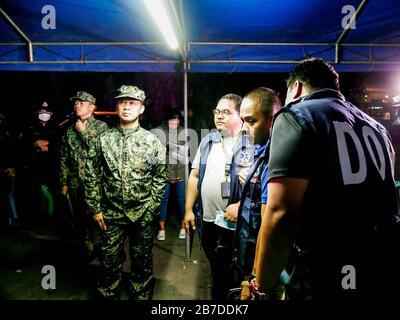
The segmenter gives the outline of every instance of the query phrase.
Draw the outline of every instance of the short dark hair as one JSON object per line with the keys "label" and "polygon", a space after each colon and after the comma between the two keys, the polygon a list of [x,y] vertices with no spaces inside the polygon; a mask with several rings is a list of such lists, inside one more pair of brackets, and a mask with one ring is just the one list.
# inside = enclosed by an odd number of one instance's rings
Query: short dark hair
{"label": "short dark hair", "polygon": [[235,102],[235,109],[238,113],[240,110],[240,106],[243,98],[240,96],[235,94],[229,93],[230,94],[226,94],[219,99],[218,102],[224,99],[229,100],[231,100]]}
{"label": "short dark hair", "polygon": [[300,62],[289,75],[289,77],[286,81],[287,87],[290,87],[296,80],[305,84],[312,89],[319,89],[328,88],[336,90],[339,90],[339,76],[335,69],[327,62],[323,59],[319,58],[311,58]]}
{"label": "short dark hair", "polygon": [[181,111],[177,108],[172,108],[168,110],[166,119],[169,120],[173,119],[177,119],[181,120]]}
{"label": "short dark hair", "polygon": [[252,91],[245,96],[246,98],[250,98],[261,102],[261,112],[262,112],[264,116],[269,117],[267,116],[272,116],[280,109],[282,105],[277,93],[273,90],[269,88],[264,87],[260,87]]}

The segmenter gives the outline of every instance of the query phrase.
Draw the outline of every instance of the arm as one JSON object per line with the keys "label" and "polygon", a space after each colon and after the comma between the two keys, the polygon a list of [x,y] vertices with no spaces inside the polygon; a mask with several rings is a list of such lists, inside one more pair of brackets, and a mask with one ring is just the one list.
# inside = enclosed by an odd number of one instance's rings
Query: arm
{"label": "arm", "polygon": [[261,179],[262,189],[262,221],[257,241],[254,269],[257,275],[256,280],[261,290],[270,290],[276,283],[293,249],[293,244],[296,238],[304,197],[309,181],[313,166],[312,162],[314,150],[312,140],[312,132],[298,124],[290,114],[281,114],[275,121],[272,133],[268,173],[263,174]]}
{"label": "arm", "polygon": [[[252,274],[256,274],[257,260],[259,248],[259,241],[257,241],[256,244],[255,256],[254,258]],[[262,222],[264,218],[264,214],[266,209],[266,204],[262,204],[261,209],[261,220]],[[260,227],[261,229],[261,226]]]}
{"label": "arm", "polygon": [[184,221],[186,230],[189,234],[191,226],[194,231],[195,227],[195,216],[193,210],[193,208],[197,199],[198,195],[198,191],[197,186],[199,178],[199,170],[195,168],[194,167],[191,171],[188,181],[186,192],[185,213]]}
{"label": "arm", "polygon": [[67,196],[68,192],[68,185],[69,167],[68,162],[69,164],[69,158],[68,149],[65,137],[64,136],[60,150],[60,179],[61,193],[62,195]]}
{"label": "arm", "polygon": [[257,271],[257,283],[261,291],[271,289],[279,278],[281,272],[290,256],[296,236],[299,223],[302,205],[305,192],[308,186],[308,180],[296,178],[280,178],[269,181],[268,188],[268,204],[265,206],[260,231],[258,236],[255,263],[255,271]]}
{"label": "arm", "polygon": [[156,160],[152,167],[152,171],[153,173],[152,177],[151,194],[151,200],[146,203],[146,209],[153,214],[158,214],[158,212],[163,196],[167,181],[166,160],[166,151],[164,147],[159,140],[156,140],[156,150],[154,156]]}
{"label": "arm", "polygon": [[85,195],[85,200],[89,210],[90,215],[95,215],[101,212],[101,186],[100,188],[102,174],[100,154],[100,142],[98,138],[95,143],[91,147],[89,151],[89,156],[86,163],[85,178],[84,177]]}
{"label": "arm", "polygon": [[86,163],[86,173],[84,182],[85,188],[85,201],[88,207],[89,211],[95,221],[103,232],[108,228],[104,220],[103,215],[101,211],[101,202],[102,198],[101,193],[101,188],[100,186],[102,174],[100,156],[100,142],[98,138],[95,143],[89,148],[89,157]]}

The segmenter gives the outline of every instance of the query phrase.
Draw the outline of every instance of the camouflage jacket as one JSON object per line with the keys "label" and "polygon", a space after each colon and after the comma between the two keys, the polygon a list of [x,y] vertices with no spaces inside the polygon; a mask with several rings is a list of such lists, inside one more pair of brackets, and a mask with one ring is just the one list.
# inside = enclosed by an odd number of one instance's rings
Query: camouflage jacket
{"label": "camouflage jacket", "polygon": [[102,212],[105,219],[112,220],[122,219],[127,216],[131,221],[135,221],[145,212],[150,212],[153,216],[159,214],[159,208],[163,195],[167,180],[165,161],[165,148],[154,134],[153,134],[139,126],[131,129],[125,129],[119,128],[111,129],[101,135],[90,149],[90,161],[87,161],[85,183],[85,198],[91,214]]}
{"label": "camouflage jacket", "polygon": [[71,125],[67,130],[66,134],[64,135],[60,151],[60,185],[62,186],[66,185],[72,189],[76,189],[81,186],[83,186],[83,180],[86,160],[88,159],[88,149],[91,142],[94,142],[96,137],[107,130],[108,130],[108,126],[105,122],[97,120],[92,115],[88,120],[86,130],[81,133],[77,132],[74,128],[75,124]]}

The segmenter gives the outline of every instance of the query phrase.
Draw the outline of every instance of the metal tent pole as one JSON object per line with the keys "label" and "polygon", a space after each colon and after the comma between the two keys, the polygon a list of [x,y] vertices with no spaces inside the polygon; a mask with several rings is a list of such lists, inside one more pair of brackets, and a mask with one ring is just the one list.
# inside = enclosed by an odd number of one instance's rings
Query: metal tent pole
{"label": "metal tent pole", "polygon": [[1,14],[5,19],[15,30],[27,43],[28,45],[28,56],[29,62],[33,62],[33,47],[32,42],[28,37],[16,24],[6,12],[0,7],[0,12]]}

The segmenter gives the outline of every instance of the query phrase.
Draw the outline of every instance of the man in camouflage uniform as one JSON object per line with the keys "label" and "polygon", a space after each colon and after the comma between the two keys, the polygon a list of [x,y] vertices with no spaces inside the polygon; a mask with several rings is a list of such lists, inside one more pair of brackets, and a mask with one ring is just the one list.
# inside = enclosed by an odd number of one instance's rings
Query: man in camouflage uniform
{"label": "man in camouflage uniform", "polygon": [[94,257],[95,251],[95,242],[94,231],[92,225],[92,220],[88,214],[87,207],[84,200],[84,188],[83,183],[85,163],[88,158],[88,147],[100,133],[105,132],[108,128],[107,124],[94,118],[93,113],[96,108],[95,104],[97,100],[90,94],[83,91],[78,91],[76,95],[70,99],[74,104],[74,113],[76,117],[76,121],[72,123],[65,133],[61,147],[60,164],[60,176],[61,194],[66,197],[71,201],[73,212],[72,223],[76,226],[80,243],[85,245],[85,254],[90,261]]}
{"label": "man in camouflage uniform", "polygon": [[100,135],[90,153],[90,160],[87,165],[87,174],[85,182],[86,190],[86,200],[93,217],[103,232],[100,250],[101,272],[97,288],[102,297],[108,299],[119,299],[122,276],[122,264],[125,258],[123,247],[125,237],[129,236],[129,249],[131,260],[131,273],[129,279],[129,299],[140,300],[149,299],[152,285],[152,251],[157,222],[157,216],[167,180],[165,160],[165,148],[155,135],[140,127],[139,122],[139,117],[144,111],[145,92],[134,86],[124,85],[118,89],[119,94],[116,98],[116,108],[120,121],[119,128],[111,129]]}

